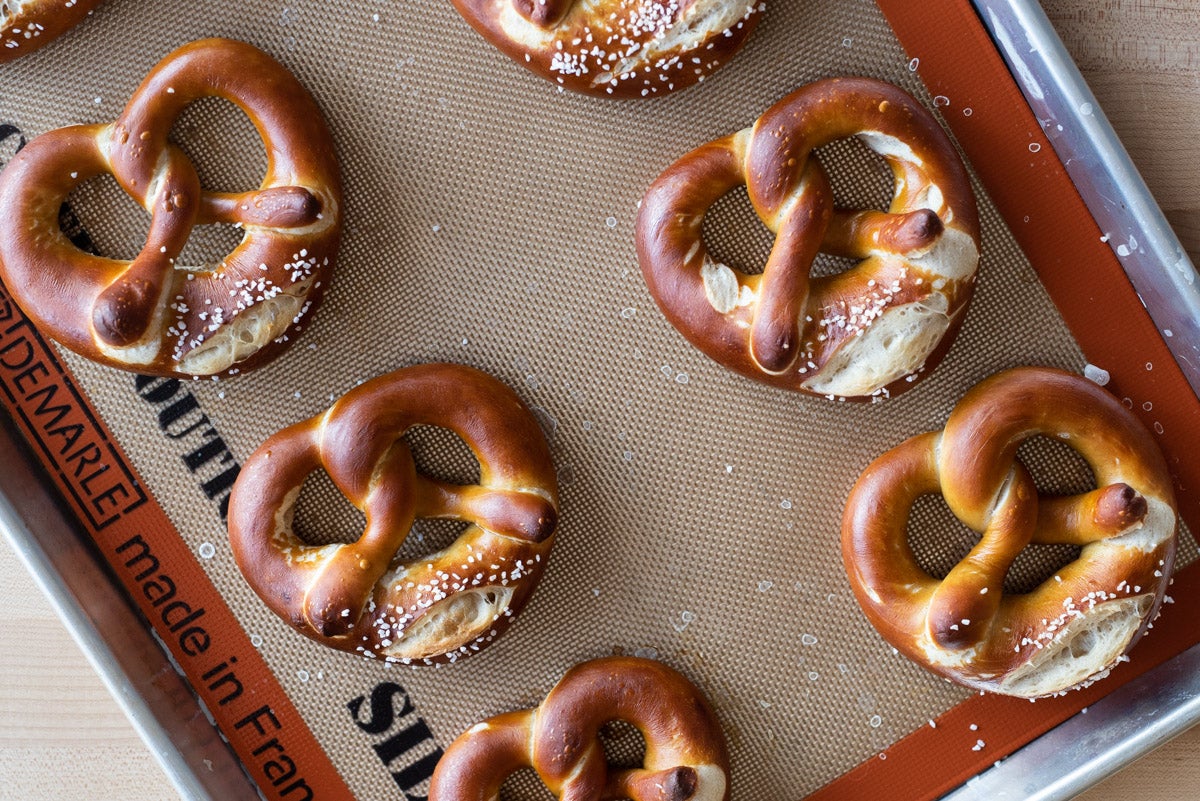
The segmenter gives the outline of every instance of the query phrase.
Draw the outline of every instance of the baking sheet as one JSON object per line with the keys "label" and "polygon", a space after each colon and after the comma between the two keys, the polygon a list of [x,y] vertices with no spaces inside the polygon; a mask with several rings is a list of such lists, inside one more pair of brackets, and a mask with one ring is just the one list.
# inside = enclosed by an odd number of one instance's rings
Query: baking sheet
{"label": "baking sheet", "polygon": [[[1193,389],[1197,389],[1200,373],[1196,331],[1200,315],[1200,296],[1194,267],[1039,4],[1025,0],[973,0],[976,7],[1066,169],[1135,287]],[[1200,647],[1194,647],[1151,672],[1133,681],[986,771],[949,796],[954,801],[1021,799],[1056,801],[1072,798],[1200,721],[1200,684],[1197,680]]]}
{"label": "baking sheet", "polygon": [[[443,744],[476,717],[535,700],[571,662],[616,649],[648,651],[683,668],[713,697],[732,731],[741,794],[779,781],[809,789],[879,751],[960,695],[891,656],[857,618],[835,556],[838,499],[870,457],[914,431],[935,427],[961,389],[999,368],[1032,361],[1080,369],[1083,359],[995,212],[986,213],[985,276],[965,334],[945,366],[880,431],[867,407],[832,406],[771,391],[722,373],[666,328],[639,282],[630,234],[638,196],[655,172],[687,148],[745,125],[786,90],[818,75],[854,72],[887,76],[932,102],[871,4],[840,3],[821,18],[807,5],[780,3],[755,39],[719,92],[714,78],[704,102],[671,98],[653,109],[562,95],[497,58],[481,85],[467,85],[449,60],[413,55],[471,46],[470,37],[440,36],[460,23],[443,9],[421,8],[436,24],[401,30],[358,10],[354,32],[371,72],[319,51],[332,43],[309,41],[316,7],[296,4],[215,30],[204,8],[176,15],[165,30],[148,31],[149,53],[117,76],[91,77],[94,96],[60,84],[51,114],[66,121],[111,118],[143,70],[177,43],[204,33],[238,34],[279,55],[325,103],[345,158],[349,193],[371,201],[350,206],[350,232],[334,297],[296,352],[258,376],[188,389],[238,457],[246,455],[274,426],[310,415],[354,382],[404,363],[441,358],[477,364],[507,380],[543,413],[563,474],[566,522],[551,572],[525,619],[491,652],[460,667],[470,685],[490,683],[487,661],[530,671],[504,698],[475,696],[456,712],[436,704],[446,679],[415,673],[402,679]],[[67,359],[195,551],[214,549],[207,568],[316,730],[330,721],[334,760],[376,774],[347,777],[369,794],[388,788],[386,772],[361,762],[366,746],[313,679],[319,675],[369,689],[380,668],[323,654],[260,614],[226,558],[216,510],[206,505],[177,463],[182,447],[154,425],[161,410],[131,392],[130,378]],[[731,666],[723,661],[746,630],[727,631],[705,609],[731,610],[766,630],[798,605],[814,616],[797,622],[823,647],[812,653],[793,643]],[[246,126],[210,107],[180,125],[214,184],[252,177],[256,165],[242,161],[242,175],[222,174],[221,146],[239,154]],[[78,205],[88,229],[106,253],[137,243],[137,217],[99,189]],[[999,298],[1012,298],[1050,324],[1036,347],[995,336],[1004,319]],[[514,643],[520,632],[551,626],[564,608],[628,615]],[[373,328],[353,319],[364,308],[389,331],[386,347],[346,348]],[[586,549],[599,543],[640,554],[632,573]],[[868,172],[843,184],[843,194],[871,203],[877,184]],[[833,726],[844,754],[817,754],[810,735]],[[797,49],[787,21],[803,18],[817,46]],[[339,519],[330,499],[313,489],[313,520]],[[729,253],[751,261],[762,238],[732,242]],[[804,437],[832,422],[825,434],[838,448],[814,447]],[[518,130],[521,147],[495,147],[499,133]],[[773,560],[779,543],[800,543],[781,565]],[[326,352],[317,375],[296,360]],[[715,562],[728,585],[713,587],[707,568]],[[747,767],[748,752],[784,767]],[[521,91],[497,112],[495,99],[516,86]],[[383,298],[370,273],[391,275]],[[452,447],[435,445],[429,458],[453,458]],[[458,155],[485,148],[466,170]],[[117,214],[85,218],[110,202]],[[897,672],[916,689],[888,684]],[[486,298],[474,292],[484,275],[489,288]],[[40,107],[31,93],[13,104]],[[700,548],[700,563],[677,554]],[[830,497],[810,516],[814,495]],[[379,93],[396,104],[369,103]],[[834,163],[854,151],[830,152]],[[800,779],[786,772],[802,761]]]}

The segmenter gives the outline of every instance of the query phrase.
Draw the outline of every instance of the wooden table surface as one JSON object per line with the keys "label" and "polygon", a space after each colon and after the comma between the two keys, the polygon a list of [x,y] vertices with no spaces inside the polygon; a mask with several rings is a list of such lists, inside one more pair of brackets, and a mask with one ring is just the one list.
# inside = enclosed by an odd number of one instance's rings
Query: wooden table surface
{"label": "wooden table surface", "polygon": [[[78,798],[136,801],[177,798],[176,793],[7,545],[0,548],[0,643],[0,800]],[[1194,262],[1200,265],[1200,0],[1045,0],[1043,4]],[[1159,749],[1082,796],[1083,801],[1164,801],[1200,797],[1200,727]]]}

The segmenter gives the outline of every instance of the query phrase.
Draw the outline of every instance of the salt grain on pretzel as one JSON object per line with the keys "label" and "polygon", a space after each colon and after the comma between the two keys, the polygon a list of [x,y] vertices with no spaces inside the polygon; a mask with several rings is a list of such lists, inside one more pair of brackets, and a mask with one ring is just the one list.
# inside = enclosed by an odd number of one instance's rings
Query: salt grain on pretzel
{"label": "salt grain on pretzel", "polygon": [[0,65],[41,48],[83,20],[103,0],[0,0]]}
{"label": "salt grain on pretzel", "polygon": [[[18,303],[42,331],[83,356],[116,367],[159,375],[208,375],[252,369],[280,353],[311,314],[328,284],[341,230],[341,186],[332,140],[313,98],[283,66],[249,44],[211,38],[193,43],[170,54],[150,72],[115,123],[67,127],[38,136],[14,156],[0,177],[0,276]],[[206,95],[228,99],[245,112],[264,141],[268,156],[266,174],[258,190],[234,194],[202,191],[194,166],[179,148],[166,140],[172,124],[187,105]],[[72,244],[59,228],[59,209],[79,184],[104,173],[111,173],[123,189],[152,215],[147,243],[133,261],[114,260],[83,252]],[[194,225],[231,223],[243,229],[243,241],[217,265],[187,266],[177,261]]]}
{"label": "salt grain on pretzel", "polygon": [[[888,642],[919,664],[965,686],[1009,695],[1036,697],[1065,691],[1101,679],[1139,639],[1157,613],[1172,573],[1176,548],[1176,511],[1169,473],[1147,430],[1111,395],[1085,379],[1056,370],[1027,368],[1000,373],[971,389],[952,410],[944,430],[914,437],[871,463],[852,490],[843,518],[843,556],[851,585],[868,618]],[[918,565],[907,540],[907,518],[915,499],[939,492],[957,518],[983,537],[943,581],[932,578]],[[1088,462],[1099,488],[1084,495],[1040,497],[1026,468],[1015,458],[1018,445],[1036,434],[1051,437],[1074,448]],[[1016,556],[1028,543],[1066,543],[1083,546],[1080,556],[1027,594],[1004,595],[1003,581]]]}
{"label": "salt grain on pretzel", "polygon": [[[609,657],[581,664],[570,669],[536,709],[507,713],[471,727],[449,747],[436,768],[430,787],[429,801],[481,801],[498,798],[502,783],[513,771],[532,767],[553,795],[568,801],[599,801],[603,799],[630,799],[634,801],[725,801],[729,796],[729,762],[722,731],[706,699],[685,677],[659,662],[632,657]],[[598,734],[602,725],[613,720],[627,721],[642,733],[646,746],[644,766],[637,769],[610,770]]]}
{"label": "salt grain on pretzel", "polygon": [[[724,366],[770,385],[828,396],[881,398],[905,390],[940,360],[962,322],[972,292],[979,256],[979,227],[975,200],[964,168],[952,144],[931,114],[900,89],[869,78],[828,79],[801,88],[772,107],[749,128],[698,148],[669,167],[649,188],[636,221],[639,258],[648,288],[672,324],[697,347]],[[718,199],[743,183],[759,217],[777,238],[762,275],[746,275],[712,259],[700,234],[705,214]],[[888,212],[835,210],[828,177],[812,151],[832,141],[854,135],[886,160],[894,176],[894,194]],[[810,270],[818,251],[860,260],[856,266],[837,275],[810,279]]]}
{"label": "salt grain on pretzel", "polygon": [[[403,663],[454,661],[480,650],[502,632],[527,601],[538,582],[551,549],[557,516],[557,486],[548,446],[532,414],[507,386],[476,370],[458,365],[434,364],[406,368],[362,384],[341,398],[324,414],[288,428],[269,438],[243,465],[229,501],[229,533],[235,559],[248,583],[273,611],[305,635],[334,648]],[[293,533],[292,516],[305,477],[323,468],[339,489],[367,518],[367,530],[353,543],[318,546],[305,544]],[[441,426],[461,436],[480,462],[480,484],[462,486],[419,475],[402,434],[415,425]],[[404,563],[395,556],[417,517],[463,520],[472,524],[446,550]]]}
{"label": "salt grain on pretzel", "polygon": [[665,94],[698,83],[730,59],[755,26],[766,5],[760,0],[500,0],[454,0],[455,6],[472,27],[514,61],[568,89],[604,96],[635,98]]}

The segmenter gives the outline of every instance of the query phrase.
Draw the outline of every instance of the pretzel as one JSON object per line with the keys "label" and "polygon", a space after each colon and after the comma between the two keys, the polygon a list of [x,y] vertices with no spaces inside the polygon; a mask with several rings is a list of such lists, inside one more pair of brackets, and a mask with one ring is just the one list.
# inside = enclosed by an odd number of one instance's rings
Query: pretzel
{"label": "pretzel", "polygon": [[[571,667],[537,708],[503,714],[472,727],[451,744],[436,767],[430,787],[429,801],[483,801],[498,798],[502,782],[514,771],[532,766],[551,793],[567,801],[599,801],[603,799],[629,799],[633,801],[727,801],[729,794],[729,760],[720,726],[706,699],[684,676],[656,661],[632,657],[606,657]],[[641,731],[646,743],[644,766],[640,769],[610,770],[597,733],[605,723],[615,720],[627,721]]]}
{"label": "pretzel", "polygon": [[[1144,633],[1158,611],[1171,575],[1176,549],[1176,512],[1170,477],[1162,457],[1137,419],[1109,394],[1079,376],[1051,369],[1021,368],[994,375],[968,392],[953,409],[943,430],[914,437],[872,462],[852,489],[843,518],[842,551],[850,583],[869,620],[893,646],[924,667],[968,687],[1030,698],[1063,692],[1103,678]],[[918,565],[906,539],[906,521],[913,502],[920,495],[940,492],[954,515],[983,538],[942,580],[933,579]],[[1015,457],[1019,444],[1039,434],[1067,443],[1087,460],[1099,488],[1079,496],[1040,497],[1026,468]],[[1003,581],[1015,557],[1028,543],[1067,543],[1082,546],[1081,555],[1026,595],[1003,595]]]}
{"label": "pretzel", "polygon": [[[896,87],[863,77],[823,80],[800,89],[770,108],[752,127],[692,150],[661,174],[646,193],[637,220],[637,252],[649,290],[671,323],[693,344],[725,367],[770,385],[819,395],[881,399],[904,390],[939,361],[960,325],[972,291],[979,254],[979,230],[976,205],[964,167],[940,126],[915,100]],[[743,183],[760,220],[777,236],[762,275],[746,275],[711,259],[700,232],[705,214],[720,197]],[[854,135],[886,160],[895,178],[894,195],[888,212],[835,210],[827,174],[812,153],[815,148]],[[862,260],[854,267],[836,276],[809,278],[810,267],[819,251]]]}
{"label": "pretzel", "polygon": [[[258,367],[283,350],[318,303],[329,279],[341,229],[341,187],[332,141],[315,102],[294,77],[270,57],[245,43],[210,38],[187,45],[164,58],[148,75],[114,124],[65,127],[36,137],[12,159],[0,179],[0,277],[31,319],[47,334],[83,356],[116,367],[157,375],[213,375]],[[166,138],[173,122],[187,105],[204,96],[222,97],[246,112],[266,145],[269,163],[260,189],[235,194],[203,192],[193,164]],[[58,210],[76,186],[106,171],[152,215],[147,242],[133,262],[109,259],[78,250],[59,229]],[[245,230],[241,243],[217,265],[185,266],[176,261],[195,224],[231,223]]]}
{"label": "pretzel", "polygon": [[[479,371],[459,365],[429,364],[396,371],[358,386],[321,415],[282,430],[265,441],[241,468],[229,501],[229,531],[234,557],[247,581],[269,608],[305,635],[333,648],[406,664],[455,661],[483,648],[504,630],[535,589],[551,549],[557,516],[557,485],[548,447],[534,417],[508,387]],[[305,477],[323,468],[343,494],[367,516],[367,528],[355,543],[307,546],[292,531],[292,515]],[[442,426],[461,436],[480,462],[480,484],[462,486],[417,474],[409,448],[401,438],[414,425]],[[472,524],[444,551],[404,563],[394,556],[418,517],[461,519]]]}
{"label": "pretzel", "polygon": [[0,65],[41,48],[83,20],[103,0],[0,0]]}
{"label": "pretzel", "polygon": [[594,95],[633,98],[661,95],[699,83],[730,59],[752,31],[766,5],[762,0],[525,0],[454,0],[455,7],[474,29],[515,62],[565,88]]}

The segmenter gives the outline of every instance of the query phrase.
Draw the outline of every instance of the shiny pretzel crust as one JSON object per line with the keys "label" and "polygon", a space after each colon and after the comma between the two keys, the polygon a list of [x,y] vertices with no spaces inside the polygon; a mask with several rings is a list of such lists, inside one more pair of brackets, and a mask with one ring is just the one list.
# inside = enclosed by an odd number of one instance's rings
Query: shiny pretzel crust
{"label": "shiny pretzel crust", "polygon": [[[186,376],[241,372],[259,366],[285,350],[315,310],[328,284],[341,231],[341,185],[332,141],[316,103],[295,78],[269,56],[247,44],[220,39],[193,42],[168,55],[147,76],[115,123],[67,127],[35,137],[0,173],[0,206],[9,212],[0,217],[0,277],[32,320],[58,342],[94,361],[147,374]],[[268,167],[259,190],[238,194],[203,192],[191,161],[166,138],[175,119],[188,104],[207,95],[231,100],[247,114],[267,146]],[[102,173],[111,173],[125,191],[153,215],[147,242],[134,261],[108,259],[80,251],[59,229],[59,209],[76,186]],[[217,265],[186,265],[176,262],[195,224],[234,223],[244,231],[242,242]]]}
{"label": "shiny pretzel crust", "polygon": [[763,0],[454,0],[455,7],[476,31],[519,64],[567,89],[597,95],[625,98],[649,97],[664,94],[698,83],[729,60],[751,32],[764,9]]}
{"label": "shiny pretzel crust", "polygon": [[104,0],[0,0],[0,65],[35,51],[46,45],[79,23]]}
{"label": "shiny pretzel crust", "polygon": [[[1170,579],[1176,550],[1176,512],[1170,477],[1149,433],[1112,396],[1083,378],[1056,370],[1023,367],[993,376],[966,393],[951,413],[944,430],[914,437],[871,463],[849,496],[843,521],[843,554],[850,583],[869,620],[888,642],[919,664],[965,686],[1008,695],[1038,697],[1078,688],[1102,678],[1137,642],[1157,613]],[[940,492],[959,520],[983,535],[978,545],[941,581],[929,576],[917,563],[907,540],[907,519],[913,502],[921,495]],[[1073,447],[1089,463],[1099,488],[1082,496],[1039,497],[1031,477],[1014,455],[1021,442],[1040,433]],[[1080,544],[1082,555],[1026,595],[1003,595],[1003,580],[1013,559],[1029,542]]]}
{"label": "shiny pretzel crust", "polygon": [[[501,785],[513,771],[532,766],[552,794],[563,799],[591,800],[628,798],[634,801],[726,801],[729,797],[729,760],[720,726],[706,699],[685,677],[659,662],[633,657],[610,657],[579,664],[568,671],[537,708],[503,714],[473,726],[452,743],[437,766],[430,787],[429,801],[482,801],[498,798]],[[610,770],[597,734],[602,726],[613,719],[630,723],[642,733],[647,746],[641,769]]]}
{"label": "shiny pretzel crust", "polygon": [[[961,324],[973,289],[979,254],[977,207],[967,174],[952,144],[931,114],[900,89],[870,78],[827,79],[801,88],[769,109],[752,127],[697,148],[666,169],[645,193],[637,221],[637,252],[647,286],[669,321],[693,344],[722,365],[763,383],[817,395],[879,400],[905,390],[937,365]],[[712,259],[700,234],[706,213],[721,196],[744,183],[755,211],[777,238],[762,275],[746,275]],[[888,212],[835,210],[827,174],[812,154],[817,147],[854,135],[885,159],[894,175],[894,195]],[[858,259],[858,265],[838,275],[810,279],[809,272],[818,251]]]}
{"label": "shiny pretzel crust", "polygon": [[[547,562],[557,518],[557,485],[549,450],[534,417],[510,389],[484,373],[460,365],[432,364],[407,368],[369,381],[343,396],[325,413],[274,434],[244,463],[229,500],[229,533],[235,559],[250,586],[274,612],[305,635],[332,648],[411,665],[456,661],[483,648],[503,631],[528,600]],[[292,516],[304,478],[317,469],[325,469],[341,492],[367,516],[367,528],[354,543],[313,546],[302,541],[293,533]],[[417,474],[403,435],[410,427],[423,424],[444,427],[460,435],[480,462],[480,485],[459,486]],[[452,545],[440,552],[405,563],[395,556],[417,517],[451,518],[472,523]]]}

